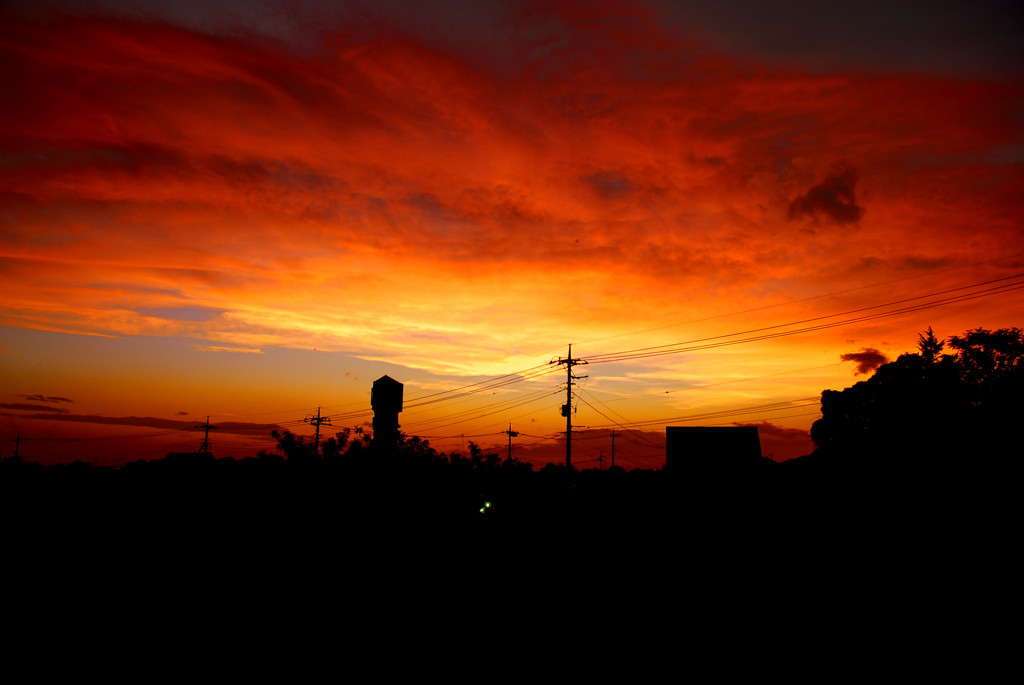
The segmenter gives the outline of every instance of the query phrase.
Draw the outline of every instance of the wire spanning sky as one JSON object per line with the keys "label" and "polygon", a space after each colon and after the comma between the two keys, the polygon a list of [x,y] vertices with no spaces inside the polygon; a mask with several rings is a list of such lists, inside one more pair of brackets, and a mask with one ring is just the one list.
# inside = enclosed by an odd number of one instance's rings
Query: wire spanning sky
{"label": "wire spanning sky", "polygon": [[25,458],[117,460],[198,447],[202,435],[182,430],[206,419],[230,427],[212,436],[218,456],[245,456],[270,447],[268,425],[312,433],[304,419],[322,406],[338,428],[367,420],[370,383],[385,373],[407,384],[403,429],[457,450],[468,440],[504,446],[507,425],[546,441],[563,429],[564,372],[547,362],[568,352],[591,361],[578,388],[577,425],[664,433],[664,421],[757,422],[780,456],[809,452],[807,398],[849,385],[914,346],[928,325],[942,338],[976,327],[1024,326],[1024,235],[1021,4],[1009,2],[668,2],[138,2],[100,2],[7,2],[0,8],[0,440],[0,456],[11,456],[16,435]]}

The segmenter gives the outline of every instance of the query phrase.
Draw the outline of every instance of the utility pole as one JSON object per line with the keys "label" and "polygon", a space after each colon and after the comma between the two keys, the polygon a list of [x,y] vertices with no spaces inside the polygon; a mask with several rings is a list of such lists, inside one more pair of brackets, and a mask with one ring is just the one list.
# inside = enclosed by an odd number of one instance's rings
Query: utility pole
{"label": "utility pole", "polygon": [[207,416],[205,424],[200,424],[195,426],[195,429],[204,429],[204,440],[198,452],[203,453],[209,452],[209,444],[208,439],[209,431],[212,429],[216,430],[218,427],[210,425],[209,416]]}
{"label": "utility pole", "polygon": [[615,441],[616,433],[613,427],[611,434],[611,468],[614,468],[615,464]]}
{"label": "utility pole", "polygon": [[510,422],[509,427],[507,431],[502,432],[508,435],[508,454],[507,458],[510,462],[511,458],[511,448],[512,444],[511,441],[513,437],[518,437],[519,433],[514,431],[512,431]]}
{"label": "utility pole", "polygon": [[561,413],[566,419],[566,467],[571,468],[571,446],[572,424],[571,420],[572,412],[572,392],[573,380],[580,380],[588,376],[577,376],[572,373],[573,366],[583,364],[587,364],[588,362],[579,358],[572,358],[571,343],[568,347],[568,356],[564,358],[559,357],[557,360],[552,360],[549,364],[557,364],[566,366],[567,378],[567,399],[566,404],[562,406]]}
{"label": "utility pole", "polygon": [[319,457],[319,437],[321,424],[331,425],[331,421],[329,417],[321,417],[320,410],[322,408],[318,407],[316,416],[314,418],[311,414],[305,417],[304,421],[315,426],[315,446],[314,451],[316,456]]}

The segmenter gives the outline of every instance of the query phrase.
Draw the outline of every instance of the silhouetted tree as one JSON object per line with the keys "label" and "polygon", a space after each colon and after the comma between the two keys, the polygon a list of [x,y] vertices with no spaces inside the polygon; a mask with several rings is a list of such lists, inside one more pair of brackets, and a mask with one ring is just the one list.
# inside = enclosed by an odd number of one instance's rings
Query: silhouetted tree
{"label": "silhouetted tree", "polygon": [[271,436],[277,440],[277,449],[282,452],[286,460],[295,463],[305,463],[314,460],[317,456],[314,452],[314,447],[311,443],[307,443],[304,436],[295,434],[288,430],[278,431],[271,431]]}
{"label": "silhouetted tree", "polygon": [[929,363],[935,363],[940,359],[940,355],[944,347],[944,343],[936,338],[932,328],[930,326],[924,334],[919,335],[919,342],[918,346],[921,356]]}
{"label": "silhouetted tree", "polygon": [[399,432],[398,443],[400,456],[407,461],[414,461],[423,464],[433,463],[439,459],[438,453],[430,446],[429,441],[416,436],[409,436],[403,432]]}
{"label": "silhouetted tree", "polygon": [[261,465],[269,467],[278,465],[283,462],[284,457],[282,455],[275,453],[269,453],[265,450],[260,450],[257,455],[258,461]]}
{"label": "silhouetted tree", "polygon": [[528,462],[524,462],[515,457],[508,457],[501,461],[501,469],[507,473],[515,473],[519,474],[524,473],[532,473],[533,469],[533,464]]}
{"label": "silhouetted tree", "polygon": [[501,459],[499,455],[495,453],[485,454],[480,446],[471,441],[469,444],[470,455],[470,459],[475,469],[482,469],[491,470],[496,468],[500,465]]}
{"label": "silhouetted tree", "polygon": [[871,378],[842,391],[825,390],[822,394],[822,418],[813,424],[810,434],[820,453],[860,459],[885,459],[879,466],[949,466],[968,458],[995,456],[1010,444],[1015,420],[1021,414],[1024,385],[1024,333],[1018,328],[990,331],[979,328],[949,339],[948,346],[956,352],[939,356],[944,346],[930,329],[920,337],[919,354],[904,354],[895,361],[880,366]]}
{"label": "silhouetted tree", "polygon": [[1009,448],[1010,431],[1020,420],[1024,406],[1024,331],[1018,328],[1003,329],[992,331],[979,328],[968,331],[964,336],[952,336],[948,345],[955,351],[955,360],[970,408],[973,427],[990,449]]}
{"label": "silhouetted tree", "polygon": [[321,454],[324,461],[329,463],[339,460],[345,452],[347,446],[349,446],[352,433],[352,428],[346,428],[338,432],[332,437],[326,439],[321,447]]}
{"label": "silhouetted tree", "polygon": [[955,358],[964,381],[973,386],[1005,383],[1006,381],[1019,378],[1024,358],[1024,331],[1018,328],[1002,329],[994,331],[979,328],[968,331],[964,336],[954,336],[949,339],[949,346],[956,351]]}

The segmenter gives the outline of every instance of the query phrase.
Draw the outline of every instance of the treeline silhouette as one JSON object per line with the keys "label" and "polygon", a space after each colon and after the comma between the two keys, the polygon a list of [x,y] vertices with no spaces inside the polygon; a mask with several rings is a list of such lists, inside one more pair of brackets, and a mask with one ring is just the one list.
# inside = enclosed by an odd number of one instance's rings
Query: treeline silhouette
{"label": "treeline silhouette", "polygon": [[780,543],[782,533],[856,541],[868,535],[895,545],[910,525],[920,542],[924,528],[952,535],[981,507],[993,507],[989,492],[1008,483],[1005,476],[1021,449],[1017,427],[1024,408],[1024,336],[1020,329],[971,330],[942,342],[930,329],[920,336],[919,349],[880,366],[870,378],[842,391],[827,390],[822,393],[822,418],[812,426],[813,454],[778,464],[767,459],[746,470],[716,469],[715,455],[701,455],[673,470],[569,469],[553,462],[541,468],[469,445],[469,454],[439,452],[419,437],[401,434],[395,446],[378,445],[363,427],[347,428],[324,440],[317,454],[310,439],[287,431],[275,432],[277,451],[243,459],[218,459],[207,453],[169,455],[165,459],[129,462],[114,470],[80,462],[48,466],[8,458],[0,463],[0,493],[7,530],[61,532],[85,538],[185,540],[219,549],[224,545],[324,545],[326,540],[363,541],[454,533],[479,542],[510,536],[557,539],[568,531],[628,542],[671,535],[694,544],[727,538],[761,546]]}

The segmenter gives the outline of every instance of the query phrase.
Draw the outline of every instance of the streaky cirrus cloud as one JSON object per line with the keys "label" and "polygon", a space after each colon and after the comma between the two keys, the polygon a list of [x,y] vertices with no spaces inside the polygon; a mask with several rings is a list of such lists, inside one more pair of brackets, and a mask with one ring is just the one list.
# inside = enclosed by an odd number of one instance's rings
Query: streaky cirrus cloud
{"label": "streaky cirrus cloud", "polygon": [[23,399],[45,402],[61,402],[70,403],[74,401],[69,398],[58,396],[47,396],[40,394],[34,394],[32,395],[20,395]]}
{"label": "streaky cirrus cloud", "polygon": [[24,411],[38,411],[58,413],[66,413],[70,410],[62,407],[53,407],[48,405],[44,405],[28,403],[0,403],[0,408],[11,410]]}
{"label": "streaky cirrus cloud", "polygon": [[234,347],[228,346],[205,345],[197,347],[199,350],[211,352],[222,352],[248,354],[263,354],[263,351],[259,349]]}

